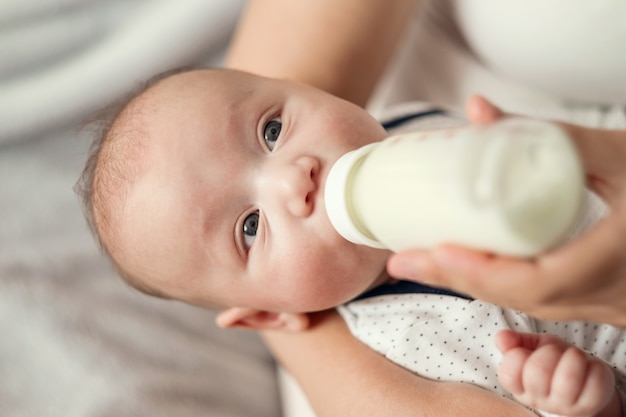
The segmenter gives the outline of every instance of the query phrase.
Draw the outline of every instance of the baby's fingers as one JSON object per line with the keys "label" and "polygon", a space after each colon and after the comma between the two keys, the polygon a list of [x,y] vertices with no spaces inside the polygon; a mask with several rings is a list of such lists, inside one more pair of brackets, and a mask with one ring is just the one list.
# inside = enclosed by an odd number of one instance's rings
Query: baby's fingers
{"label": "baby's fingers", "polygon": [[556,336],[549,334],[544,334],[519,332],[509,329],[505,329],[498,332],[495,337],[495,343],[497,348],[504,354],[511,349],[519,347],[533,351],[543,346],[550,344],[562,347],[564,350],[571,345]]}
{"label": "baby's fingers", "polygon": [[498,378],[503,387],[514,395],[517,396],[524,394],[524,389],[523,376],[524,366],[532,353],[530,350],[523,348],[514,348],[507,351],[504,355],[498,369]]}
{"label": "baby's fingers", "polygon": [[587,379],[590,375],[591,367],[590,357],[584,352],[574,347],[569,347],[563,354],[555,370],[552,380],[552,388],[550,394],[551,397],[559,399],[564,403],[575,405],[582,397],[582,395],[588,381]]}
{"label": "baby's fingers", "polygon": [[522,402],[531,407],[538,407],[546,403],[549,399],[552,387],[552,379],[564,349],[559,343],[543,345],[535,350],[522,347],[512,349],[504,354],[498,372],[498,377],[503,386]]}
{"label": "baby's fingers", "polygon": [[498,370],[498,376],[503,386],[513,394],[517,396],[524,394],[535,396],[547,396],[550,391],[550,380],[559,360],[561,354],[569,345],[557,337],[549,334],[524,333],[511,330],[502,330],[496,334],[495,342],[498,349],[504,354]]}
{"label": "baby's fingers", "polygon": [[529,405],[534,407],[543,402],[549,397],[551,390],[552,380],[563,351],[562,346],[555,344],[550,344],[541,347],[532,352],[524,366],[522,378],[524,393],[520,398]]}
{"label": "baby's fingers", "polygon": [[[544,410],[552,413],[576,416],[596,414],[607,406],[614,393],[615,378],[608,366],[601,361],[570,345],[565,345],[560,339],[555,342],[544,344],[540,341],[539,346],[534,349],[524,346],[514,347],[505,351],[498,372],[498,377],[503,387],[509,391],[521,402],[530,407]],[[516,335],[512,333],[502,333],[502,340]],[[525,334],[517,334],[520,342]]]}
{"label": "baby's fingers", "polygon": [[606,364],[596,358],[590,358],[588,362],[587,373],[585,381],[576,404],[583,414],[595,413],[604,408],[609,402],[614,394],[615,388],[615,376]]}

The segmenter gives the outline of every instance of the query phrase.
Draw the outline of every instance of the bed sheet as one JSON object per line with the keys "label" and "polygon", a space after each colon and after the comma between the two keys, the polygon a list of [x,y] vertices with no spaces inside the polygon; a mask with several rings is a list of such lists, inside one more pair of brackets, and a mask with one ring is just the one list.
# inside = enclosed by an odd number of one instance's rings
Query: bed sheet
{"label": "bed sheet", "polygon": [[[89,132],[76,130],[81,120],[134,83],[164,68],[198,62],[218,63],[243,1],[69,0],[49,0],[30,2],[8,0],[0,7],[0,126],[0,417],[129,417],[133,416],[222,417],[275,417],[281,415],[274,362],[255,333],[218,329],[214,324],[215,313],[174,302],[153,299],[130,288],[119,279],[91,237],[72,189],[83,167],[91,138]],[[179,19],[191,13],[184,7],[198,7],[206,14],[196,17],[183,34],[181,25],[158,25],[166,8],[176,4]],[[195,36],[199,40],[176,48],[170,53],[155,54],[165,46],[157,39],[182,42]],[[138,21],[133,13],[149,13],[153,26]],[[118,37],[120,28],[127,30],[128,42]],[[134,50],[135,62],[122,59]],[[107,62],[106,68],[92,64]]]}

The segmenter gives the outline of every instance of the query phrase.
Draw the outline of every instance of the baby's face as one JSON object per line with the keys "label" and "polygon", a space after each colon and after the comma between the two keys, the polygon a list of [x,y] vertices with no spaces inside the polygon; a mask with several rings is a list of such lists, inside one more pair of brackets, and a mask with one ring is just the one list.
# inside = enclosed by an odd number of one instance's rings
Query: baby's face
{"label": "baby's face", "polygon": [[375,120],[360,108],[310,87],[229,71],[197,71],[171,77],[145,93],[144,121],[147,126],[145,168],[134,186],[121,213],[121,245],[114,248],[112,255],[123,268],[149,285],[175,298],[201,305],[216,303],[225,306],[249,307],[263,310],[296,312],[321,310],[344,302],[380,281],[388,252],[352,244],[341,238],[331,226],[325,210],[323,190],[329,169],[343,153],[385,137],[386,133]]}

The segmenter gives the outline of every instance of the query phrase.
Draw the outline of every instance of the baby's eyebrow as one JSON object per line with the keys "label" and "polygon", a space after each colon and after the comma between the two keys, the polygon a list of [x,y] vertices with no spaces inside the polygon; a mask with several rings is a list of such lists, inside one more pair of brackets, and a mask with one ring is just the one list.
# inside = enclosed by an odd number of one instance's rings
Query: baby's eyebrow
{"label": "baby's eyebrow", "polygon": [[233,93],[233,97],[232,101],[228,105],[226,110],[230,113],[237,113],[241,111],[242,105],[246,103],[249,99],[255,95],[257,88],[251,87],[244,90],[241,90]]}
{"label": "baby's eyebrow", "polygon": [[226,130],[228,137],[224,139],[239,141],[243,146],[250,146],[250,138],[256,138],[256,134],[254,130],[257,122],[263,110],[258,102],[256,103],[252,100],[259,90],[255,88],[251,88],[235,93],[232,99],[227,105],[226,112],[228,118]]}

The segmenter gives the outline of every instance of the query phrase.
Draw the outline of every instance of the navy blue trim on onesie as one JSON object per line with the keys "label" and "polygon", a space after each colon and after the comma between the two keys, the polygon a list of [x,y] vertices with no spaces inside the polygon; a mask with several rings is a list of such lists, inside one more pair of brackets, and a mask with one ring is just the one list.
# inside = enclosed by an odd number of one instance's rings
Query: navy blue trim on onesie
{"label": "navy blue trim on onesie", "polygon": [[471,300],[471,297],[448,290],[441,288],[432,287],[422,284],[410,281],[399,281],[395,283],[381,285],[356,297],[353,301],[383,295],[417,293],[451,296]]}
{"label": "navy blue trim on onesie", "polygon": [[385,130],[389,130],[397,127],[407,122],[430,116],[443,115],[448,114],[444,111],[439,109],[432,109],[425,111],[412,113],[389,120],[381,123]]}

